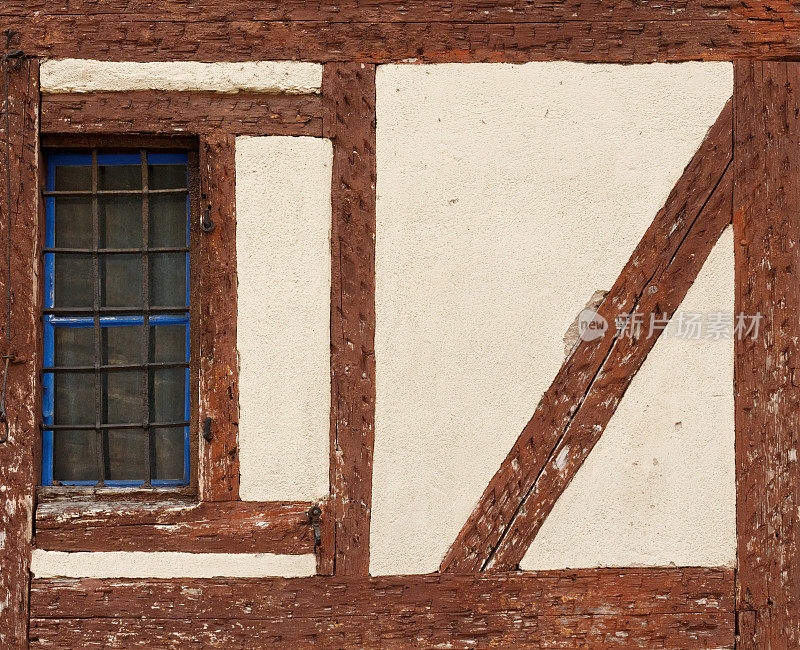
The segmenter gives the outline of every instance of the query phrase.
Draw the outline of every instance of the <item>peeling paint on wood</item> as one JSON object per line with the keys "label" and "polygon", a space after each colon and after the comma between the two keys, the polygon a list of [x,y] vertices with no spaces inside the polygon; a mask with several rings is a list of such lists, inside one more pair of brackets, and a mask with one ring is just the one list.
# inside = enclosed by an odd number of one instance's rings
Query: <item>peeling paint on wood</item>
{"label": "peeling paint on wood", "polygon": [[376,207],[375,108],[375,67],[371,65],[335,63],[323,67],[323,134],[333,141],[332,205],[331,360],[331,503],[335,528],[333,532],[335,553],[333,564],[321,570],[339,575],[367,575],[369,568],[369,530],[372,493],[372,466],[374,439],[375,389],[374,329],[375,325],[375,211]]}
{"label": "peeling paint on wood", "polygon": [[37,507],[35,545],[39,549],[63,551],[171,551],[202,553],[267,553],[300,555],[314,552],[313,531],[308,519],[308,510],[315,504],[304,502],[267,503],[234,501],[190,503],[167,501],[148,503],[133,501],[89,501],[76,503],[64,501],[42,503]]}
{"label": "peeling paint on wood", "polygon": [[668,568],[664,569],[597,569],[488,575],[448,575],[386,576],[377,578],[323,577],[292,579],[120,580],[36,579],[32,585],[31,647],[217,647],[242,648],[273,644],[289,647],[484,647],[488,646],[554,648],[595,647],[698,648],[733,647],[733,571],[728,569]]}
{"label": "peeling paint on wood", "polygon": [[42,133],[85,133],[89,134],[148,133],[179,133],[194,134],[222,131],[239,135],[283,135],[320,137],[322,133],[321,100],[320,95],[272,95],[243,93],[230,95],[208,92],[175,92],[138,91],[134,92],[107,92],[45,95],[42,99]]}
{"label": "peeling paint on wood", "polygon": [[735,64],[734,103],[734,218],[736,273],[735,312],[762,316],[757,337],[745,337],[735,342],[735,405],[738,557],[737,602],[740,647],[744,649],[797,648],[800,644],[800,551],[800,470],[796,461],[800,422],[800,383],[797,379],[800,361],[800,201],[800,63],[743,63]]}
{"label": "peeling paint on wood", "polygon": [[405,5],[392,0],[368,3],[344,2],[236,3],[206,1],[196,4],[181,0],[158,4],[122,0],[108,5],[93,0],[67,4],[61,0],[27,3],[17,0],[3,4],[4,25],[21,33],[22,48],[41,57],[76,57],[124,61],[194,60],[205,61],[278,60],[388,62],[411,59],[429,62],[516,62],[556,60],[595,62],[642,62],[796,57],[800,52],[800,21],[791,5],[768,2],[745,3],[733,0],[719,4],[698,1],[592,2],[523,3],[518,0],[485,3],[415,2]]}
{"label": "peeling paint on wood", "polygon": [[[6,402],[8,415],[8,426],[0,424],[0,437],[8,432],[8,440],[0,445],[0,530],[3,534],[0,545],[0,648],[26,647],[27,640],[29,572],[34,494],[37,473],[33,459],[39,445],[41,400],[38,369],[41,365],[42,328],[40,321],[40,297],[38,279],[39,213],[38,128],[39,114],[38,61],[29,59],[0,62],[0,69],[7,74],[9,105],[2,107],[0,126],[2,147],[0,157],[0,255],[5,269],[6,254],[11,255],[11,340],[7,343],[5,336],[6,316],[2,316],[2,355],[14,353],[19,361],[9,365]],[[0,274],[0,296],[5,296],[7,280],[5,270]],[[7,214],[6,175],[10,171],[10,214]],[[5,142],[9,136],[10,168],[6,167]],[[12,228],[11,252],[7,251],[8,227]],[[10,132],[6,133],[5,110],[9,118]]]}
{"label": "peeling paint on wood", "polygon": [[198,468],[199,498],[203,501],[230,501],[239,499],[239,468],[238,427],[239,411],[237,339],[237,289],[235,237],[235,135],[216,132],[202,138],[200,144],[200,211],[207,211],[215,225],[213,231],[199,233],[199,297],[196,301],[200,313],[198,390],[199,398],[197,430],[203,431],[205,419],[210,417],[212,438],[209,443],[201,435]]}

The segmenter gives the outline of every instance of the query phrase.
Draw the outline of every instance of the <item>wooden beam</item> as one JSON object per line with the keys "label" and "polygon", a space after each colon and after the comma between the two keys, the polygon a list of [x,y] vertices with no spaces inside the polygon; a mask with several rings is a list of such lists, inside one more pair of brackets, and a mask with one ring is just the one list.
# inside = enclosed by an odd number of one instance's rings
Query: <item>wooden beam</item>
{"label": "wooden beam", "polygon": [[800,646],[800,479],[797,454],[800,447],[800,164],[800,63],[738,63],[735,67],[734,108],[734,223],[736,247],[736,314],[761,317],[758,333],[736,339],[735,388],[738,561],[737,590],[740,647],[745,648],[792,648]]}
{"label": "wooden beam", "polygon": [[375,324],[375,213],[376,208],[375,105],[375,67],[371,65],[339,63],[325,65],[323,76],[323,133],[333,141],[332,196],[331,374],[332,379],[330,479],[333,514],[335,547],[332,570],[337,575],[367,575],[369,570],[369,530],[371,505],[375,404],[374,328]]}
{"label": "wooden beam", "polygon": [[622,336],[616,325],[617,318],[636,312],[649,324],[650,314],[673,315],[718,238],[731,219],[731,177],[725,174],[731,160],[732,113],[729,101],[694,156],[597,312],[609,324],[605,336],[592,341],[583,341],[566,361],[484,493],[441,564],[441,571],[466,572],[488,569],[507,570],[518,565],[554,504],[598,440],[629,385],[661,332],[655,329],[653,337],[647,337],[647,326],[640,337]]}
{"label": "wooden beam", "polygon": [[721,3],[673,0],[629,3],[606,0],[599,2],[529,3],[504,1],[481,3],[414,2],[407,8],[393,0],[371,3],[364,9],[363,3],[268,3],[246,2],[242,8],[231,2],[193,4],[185,0],[146,4],[144,14],[132,0],[112,3],[120,12],[92,0],[69,2],[4,3],[4,25],[20,34],[18,46],[37,57],[84,58],[129,61],[195,60],[208,61],[275,60],[395,62],[411,59],[426,62],[515,62],[562,60],[630,63],[697,60],[774,59],[800,56],[800,20],[790,4],[735,1]]}
{"label": "wooden beam", "polygon": [[[11,59],[0,63],[3,91],[0,123],[0,257],[3,261],[0,276],[0,302],[3,306],[0,333],[2,355],[15,355],[16,359],[8,367],[6,396],[7,422],[0,424],[0,568],[0,648],[25,647],[27,640],[29,573],[34,495],[37,473],[34,459],[40,444],[41,388],[38,371],[42,363],[42,333],[37,261],[40,242],[40,192],[38,138],[39,116],[39,65],[35,59]],[[10,266],[10,295],[8,291],[7,261]],[[0,374],[5,364],[0,361]]]}
{"label": "wooden beam", "polygon": [[[212,133],[200,139],[200,209],[193,219],[200,220],[200,212],[207,210],[214,225],[213,232],[199,232],[199,262],[196,267],[199,275],[199,294],[195,303],[199,303],[200,316],[198,385],[199,403],[196,426],[200,443],[198,470],[199,499],[203,501],[229,501],[239,499],[239,462],[238,431],[239,409],[237,335],[236,221],[235,212],[235,136],[227,133]],[[210,442],[202,436],[206,418],[210,418]]]}
{"label": "wooden beam", "polygon": [[315,504],[304,502],[188,502],[165,501],[150,503],[135,501],[75,501],[46,501],[37,507],[35,542],[36,548],[71,552],[86,551],[156,551],[300,554],[315,553],[313,532],[308,520],[308,510]]}
{"label": "wooden beam", "polygon": [[654,569],[593,569],[501,575],[427,575],[366,578],[315,577],[294,579],[118,580],[34,579],[32,586],[31,647],[101,647],[114,644],[129,647],[213,647],[241,648],[265,645],[335,647],[369,647],[406,645],[411,639],[416,646],[481,647],[634,647],[689,648],[731,647],[734,641],[733,569],[678,568]]}
{"label": "wooden beam", "polygon": [[6,0],[0,8],[0,17],[39,16],[55,19],[79,15],[99,17],[108,21],[164,21],[180,25],[211,21],[250,22],[277,22],[322,21],[332,23],[401,23],[418,21],[503,24],[595,21],[599,23],[625,21],[656,21],[682,23],[692,20],[764,19],[772,15],[775,19],[790,20],[795,14],[793,5],[772,0],[642,0],[636,4],[617,0],[562,0],[548,4],[536,4],[520,0],[486,0],[480,3],[446,0],[374,0],[368,4],[355,0],[286,0],[266,3],[260,0],[112,0]]}
{"label": "wooden beam", "polygon": [[42,97],[41,129],[43,133],[127,134],[134,133],[180,133],[195,134],[221,131],[238,135],[281,135],[322,137],[321,99],[320,95],[278,95],[245,93],[229,94],[206,92],[177,92],[137,91],[133,92],[102,92],[46,95]]}

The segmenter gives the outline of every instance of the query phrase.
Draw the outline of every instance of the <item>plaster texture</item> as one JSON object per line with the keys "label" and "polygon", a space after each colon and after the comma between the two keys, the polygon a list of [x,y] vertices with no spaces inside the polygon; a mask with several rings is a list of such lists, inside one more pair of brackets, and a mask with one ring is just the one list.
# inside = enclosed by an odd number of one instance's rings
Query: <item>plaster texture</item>
{"label": "plaster texture", "polygon": [[320,92],[322,77],[322,68],[321,64],[291,61],[266,61],[223,63],[183,62],[116,62],[76,59],[54,59],[44,61],[40,68],[41,92],[46,94],[63,93],[78,93],[98,91],[126,91],[149,90],[176,91],[208,91],[224,93],[251,92],[301,94]]}
{"label": "plaster texture", "polygon": [[267,577],[271,576],[298,577],[314,575],[316,571],[316,559],[314,554],[296,555],[204,553],[158,552],[74,552],[46,551],[35,549],[32,554],[31,571],[35,578],[67,577],[72,578],[201,578],[224,577]]}
{"label": "plaster texture", "polygon": [[[371,574],[434,572],[564,360],[564,333],[596,291],[608,290],[731,94],[732,66],[726,62],[621,66],[566,63],[522,64],[381,65],[377,70],[376,425],[371,536]],[[732,467],[724,469],[728,456],[708,458],[724,495],[732,495]],[[707,546],[717,538],[695,539],[697,550],[680,556],[702,563],[717,557]],[[687,416],[702,407],[707,396],[688,394],[683,404]],[[650,554],[653,561],[668,561],[679,555],[663,545]],[[638,513],[640,497],[634,492],[620,496]],[[700,498],[686,518],[705,512],[705,497]],[[690,478],[694,495],[705,483]],[[584,563],[593,561],[595,551],[586,548]],[[665,484],[678,477],[665,472]],[[727,378],[724,364],[715,370]]]}
{"label": "plaster texture", "polygon": [[240,360],[240,495],[243,500],[317,500],[329,494],[330,364],[330,248],[332,147],[329,140],[303,137],[237,137],[236,142],[236,173],[238,305],[237,343]]}
{"label": "plaster texture", "polygon": [[[687,340],[688,325],[679,326],[679,319],[673,319],[642,365],[600,439],[548,517],[520,565],[524,569],[551,569],[602,566],[734,566],[736,555],[734,424],[734,338]],[[730,226],[716,245],[680,307],[679,314],[702,314],[707,324],[714,314],[734,314],[734,267],[733,234]]]}

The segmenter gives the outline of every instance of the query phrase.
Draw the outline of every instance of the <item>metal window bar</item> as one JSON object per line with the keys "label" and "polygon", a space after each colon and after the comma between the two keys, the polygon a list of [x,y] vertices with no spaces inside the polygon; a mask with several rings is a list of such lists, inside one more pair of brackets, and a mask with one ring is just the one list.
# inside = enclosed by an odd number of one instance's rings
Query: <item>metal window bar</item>
{"label": "metal window bar", "polygon": [[[135,429],[142,428],[142,423],[133,423],[128,422],[124,423],[103,423],[98,425],[86,424],[66,424],[60,425],[54,424],[50,425],[44,424],[41,428],[46,431],[71,430],[95,430],[99,428],[102,431],[114,429]],[[188,426],[189,420],[181,420],[183,421],[165,422],[158,422],[148,423],[151,428],[172,428]]]}
{"label": "metal window bar", "polygon": [[97,312],[100,316],[107,315],[143,315],[187,313],[189,308],[185,306],[171,306],[169,307],[152,307],[144,309],[132,307],[98,307],[95,311],[95,308],[73,307],[46,308],[42,311],[46,314],[61,315],[81,315],[92,316]]}
{"label": "metal window bar", "polygon": [[102,376],[100,370],[100,364],[102,352],[100,321],[100,287],[99,264],[99,209],[97,192],[99,183],[98,178],[99,174],[97,150],[92,150],[92,161],[91,179],[92,187],[92,236],[93,310],[94,360],[95,427],[98,471],[98,486],[103,486],[105,482],[105,455],[106,437],[101,427],[102,423]]}
{"label": "metal window bar", "polygon": [[[142,149],[140,153],[141,157],[142,197],[142,305],[145,310],[150,304],[149,269],[149,257],[148,253],[149,237],[149,208],[148,191],[149,179],[146,150]],[[144,485],[150,487],[154,472],[153,433],[151,426],[150,401],[149,371],[140,372],[142,400],[142,419],[144,431],[147,438],[147,474]],[[143,316],[143,324],[141,330],[141,358],[146,365],[150,362],[150,336],[149,313],[145,312]]]}
{"label": "metal window bar", "polygon": [[[104,364],[100,365],[100,371],[104,372],[123,371],[127,371],[143,369],[158,369],[181,368],[189,368],[189,362],[148,362],[140,364],[116,364],[112,365]],[[90,366],[46,366],[42,368],[42,373],[83,373],[95,371],[95,365]]]}
{"label": "metal window bar", "polygon": [[[55,364],[43,367],[42,372],[51,376],[61,373],[94,373],[95,424],[42,424],[42,431],[94,431],[97,437],[97,486],[104,486],[109,478],[107,469],[110,465],[108,431],[114,429],[143,429],[147,438],[147,469],[142,486],[152,487],[155,470],[154,443],[154,430],[189,426],[189,419],[171,422],[153,422],[150,403],[151,385],[151,369],[172,368],[189,368],[189,362],[151,362],[151,324],[179,322],[185,324],[188,338],[188,305],[150,307],[150,291],[149,254],[154,253],[189,253],[189,246],[149,248],[149,196],[153,194],[188,194],[188,188],[149,190],[149,163],[147,150],[143,149],[139,151],[142,185],[141,190],[100,190],[98,152],[95,148],[91,153],[91,190],[71,191],[48,190],[43,193],[45,197],[68,196],[91,196],[92,248],[67,248],[50,245],[42,249],[43,254],[64,253],[92,256],[93,307],[47,307],[43,310],[51,326],[84,324],[82,317],[91,319],[94,342],[94,364],[90,366],[60,366]],[[142,246],[138,249],[100,248],[99,199],[103,195],[140,195],[142,199]],[[140,254],[142,266],[142,308],[101,307],[100,254]],[[108,423],[104,397],[103,372],[141,370],[140,391],[142,402],[142,422]],[[139,325],[141,322],[141,364],[102,364],[102,328],[111,324]],[[118,322],[106,323],[107,319]]]}
{"label": "metal window bar", "polygon": [[[146,252],[153,253],[172,253],[189,252],[189,247],[151,247],[146,250],[142,248],[98,248],[98,254],[134,254]],[[78,254],[92,255],[95,251],[92,249],[59,247],[46,247],[42,249],[42,254],[55,253]]]}
{"label": "metal window bar", "polygon": [[95,196],[115,196],[126,195],[157,194],[161,195],[178,194],[186,194],[189,188],[151,189],[139,189],[127,190],[123,189],[91,190],[45,190],[42,194],[46,197],[57,197],[62,196],[66,197]]}

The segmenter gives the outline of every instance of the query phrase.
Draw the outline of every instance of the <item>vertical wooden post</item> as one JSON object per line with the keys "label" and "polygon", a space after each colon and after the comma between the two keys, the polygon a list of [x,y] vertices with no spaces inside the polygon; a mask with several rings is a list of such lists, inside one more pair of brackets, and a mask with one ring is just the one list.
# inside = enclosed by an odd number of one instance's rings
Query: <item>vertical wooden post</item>
{"label": "vertical wooden post", "polygon": [[[238,421],[239,413],[237,339],[237,311],[235,189],[235,136],[224,132],[201,137],[199,159],[201,195],[199,219],[206,209],[214,225],[213,231],[199,233],[200,316],[199,387],[198,429],[200,438],[199,495],[201,500],[212,501],[239,500],[239,477]],[[211,417],[211,442],[203,439],[205,419]]]}
{"label": "vertical wooden post", "polygon": [[735,63],[734,118],[734,223],[736,246],[736,311],[748,317],[761,317],[757,334],[743,332],[736,344],[735,383],[738,560],[737,597],[739,648],[797,648],[800,644],[800,530],[798,515],[800,481],[798,461],[800,434],[800,63],[747,61]]}
{"label": "vertical wooden post", "polygon": [[[37,60],[23,58],[0,62],[3,77],[0,88],[3,111],[0,115],[0,231],[0,302],[2,306],[2,355],[14,354],[16,359],[9,364],[6,394],[7,424],[0,423],[0,440],[9,437],[0,446],[0,648],[27,647],[29,577],[33,508],[37,473],[34,460],[39,443],[41,414],[41,390],[40,381],[42,328],[40,323],[39,264],[40,213],[38,164],[39,96],[39,65]],[[6,291],[8,283],[9,227],[11,239],[10,262],[11,271],[10,342],[6,337]],[[10,196],[7,190],[7,173],[10,173]],[[0,362],[0,374],[5,366]]]}
{"label": "vertical wooden post", "polygon": [[332,511],[334,518],[334,556],[328,569],[339,575],[367,575],[369,570],[369,531],[371,504],[375,401],[374,329],[375,317],[375,193],[376,171],[375,144],[375,65],[355,63],[325,64],[323,76],[323,132],[333,142],[332,209],[331,353],[332,357],[331,458],[330,474]]}

